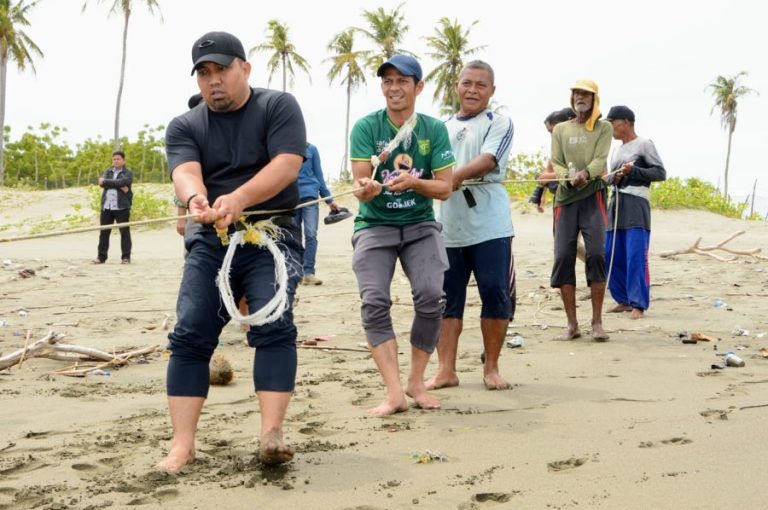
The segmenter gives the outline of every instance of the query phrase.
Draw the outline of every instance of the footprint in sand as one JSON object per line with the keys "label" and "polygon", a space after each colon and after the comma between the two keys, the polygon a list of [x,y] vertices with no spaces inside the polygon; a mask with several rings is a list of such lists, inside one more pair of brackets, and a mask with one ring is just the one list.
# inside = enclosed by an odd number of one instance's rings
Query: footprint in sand
{"label": "footprint in sand", "polygon": [[130,500],[127,504],[127,506],[132,506],[151,505],[156,504],[155,500],[149,497],[139,497],[141,498],[137,498]]}
{"label": "footprint in sand", "polygon": [[174,499],[179,496],[179,491],[175,489],[167,488],[165,489],[161,489],[154,492],[153,495],[154,498],[161,502],[167,502]]}
{"label": "footprint in sand", "polygon": [[[693,442],[691,439],[679,437],[667,439],[661,441],[661,444],[666,445],[682,445],[689,444]],[[657,446],[651,441],[644,441],[637,446],[640,448],[651,448]]]}
{"label": "footprint in sand", "polygon": [[718,418],[722,420],[728,420],[728,414],[730,411],[714,409],[708,409],[699,413],[703,417],[707,418],[714,417]]}
{"label": "footprint in sand", "polygon": [[508,502],[511,498],[513,494],[510,493],[493,492],[495,493],[477,493],[472,496],[472,500],[478,502],[482,503],[492,501],[492,502],[503,503]]}
{"label": "footprint in sand", "polygon": [[562,471],[576,468],[586,463],[588,459],[584,458],[577,458],[571,457],[570,459],[558,461],[551,462],[547,463],[548,471],[553,472],[558,472]]}
{"label": "footprint in sand", "polygon": [[76,463],[71,466],[73,470],[80,471],[93,471],[98,469],[99,468],[95,465],[87,463]]}

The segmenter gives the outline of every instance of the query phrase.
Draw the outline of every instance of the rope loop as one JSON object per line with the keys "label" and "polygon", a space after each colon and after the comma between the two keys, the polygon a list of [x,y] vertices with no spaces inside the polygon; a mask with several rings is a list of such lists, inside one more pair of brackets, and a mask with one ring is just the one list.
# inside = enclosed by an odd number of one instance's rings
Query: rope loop
{"label": "rope loop", "polygon": [[[224,306],[232,319],[237,323],[258,326],[271,323],[279,319],[288,308],[288,298],[287,294],[288,274],[285,256],[278,246],[276,240],[281,238],[281,229],[270,220],[264,220],[251,224],[240,221],[245,226],[245,230],[238,230],[223,244],[229,245],[216,280]],[[243,316],[240,312],[234,297],[230,284],[230,273],[231,265],[236,249],[246,244],[251,244],[255,246],[267,249],[273,256],[275,268],[275,295],[260,309],[249,315]]]}

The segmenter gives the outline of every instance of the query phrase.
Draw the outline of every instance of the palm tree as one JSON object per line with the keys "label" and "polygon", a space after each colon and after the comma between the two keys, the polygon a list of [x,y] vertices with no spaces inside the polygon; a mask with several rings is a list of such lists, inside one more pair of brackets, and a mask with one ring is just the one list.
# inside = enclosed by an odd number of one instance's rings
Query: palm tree
{"label": "palm tree", "polygon": [[354,29],[350,28],[336,35],[327,47],[328,51],[332,52],[332,56],[324,60],[324,62],[331,62],[331,68],[327,75],[330,84],[339,77],[342,84],[346,83],[347,100],[344,144],[344,154],[340,176],[341,181],[350,181],[348,161],[349,155],[349,129],[351,97],[353,91],[367,81],[363,67],[360,63],[360,59],[366,60],[372,51],[366,50],[354,51]]}
{"label": "palm tree", "polygon": [[287,75],[290,76],[290,85],[293,86],[295,73],[294,70],[294,64],[300,69],[306,73],[309,78],[311,84],[311,77],[309,73],[309,65],[305,58],[298,54],[294,45],[289,39],[288,32],[288,25],[280,23],[277,19],[269,20],[267,31],[269,33],[267,42],[256,46],[249,50],[249,56],[256,52],[273,52],[268,62],[269,75],[268,82],[269,84],[279,67],[282,69],[282,90],[286,92],[286,81]]}
{"label": "palm tree", "polygon": [[425,81],[435,81],[436,87],[433,100],[441,105],[441,113],[450,115],[459,111],[458,93],[456,88],[461,71],[464,65],[464,58],[474,54],[485,48],[485,45],[473,48],[468,48],[468,38],[472,27],[478,23],[477,19],[464,31],[456,19],[452,23],[448,18],[444,17],[439,20],[438,25],[435,29],[435,35],[426,37],[427,45],[434,50],[426,54],[440,63],[426,76]]}
{"label": "palm tree", "polygon": [[[110,15],[116,13],[122,13],[124,21],[122,40],[122,54],[120,78],[116,102],[114,126],[114,135],[113,150],[120,150],[120,142],[119,131],[121,100],[124,84],[126,59],[127,53],[127,41],[128,27],[133,5],[140,0],[112,0],[112,4],[109,11]],[[143,0],[151,14],[154,14],[156,9],[160,15],[161,23],[163,21],[159,5],[157,0]],[[107,0],[95,0],[100,4]],[[87,0],[82,8],[84,11],[87,5]]]}
{"label": "palm tree", "polygon": [[740,78],[747,75],[747,71],[743,71],[733,76],[728,76],[718,75],[715,79],[707,88],[712,89],[712,94],[715,100],[711,113],[718,109],[720,110],[721,118],[721,124],[728,133],[728,141],[724,177],[724,196],[728,198],[728,184],[729,162],[731,152],[732,136],[736,126],[737,118],[737,107],[739,98],[755,91],[738,83]]}
{"label": "palm tree", "polygon": [[18,69],[22,71],[29,65],[35,71],[32,59],[32,53],[43,58],[43,54],[40,49],[23,30],[22,27],[29,27],[30,23],[27,17],[30,10],[36,6],[39,0],[34,0],[28,3],[23,0],[18,0],[13,6],[10,0],[0,0],[0,187],[4,182],[4,167],[3,152],[5,128],[5,105],[7,78],[7,68],[9,60],[15,61]]}
{"label": "palm tree", "polygon": [[381,52],[370,55],[365,65],[375,73],[381,64],[395,54],[407,54],[415,56],[415,54],[399,47],[405,34],[410,27],[404,24],[404,15],[399,11],[405,3],[401,3],[390,13],[380,7],[374,11],[364,10],[362,16],[367,22],[369,28],[353,28],[368,37],[378,48]]}

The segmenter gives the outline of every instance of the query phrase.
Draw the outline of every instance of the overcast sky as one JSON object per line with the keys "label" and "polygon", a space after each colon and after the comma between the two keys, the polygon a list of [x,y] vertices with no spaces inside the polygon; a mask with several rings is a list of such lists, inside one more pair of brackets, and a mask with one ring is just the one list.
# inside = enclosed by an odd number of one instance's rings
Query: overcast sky
{"label": "overcast sky", "polygon": [[[479,19],[470,36],[471,46],[488,46],[476,56],[490,63],[496,70],[496,102],[505,106],[516,127],[512,153],[549,150],[549,138],[542,121],[549,112],[568,105],[569,87],[578,78],[591,78],[599,84],[603,114],[614,104],[626,104],[636,112],[638,135],[653,139],[670,176],[700,177],[716,184],[722,179],[727,139],[716,112],[711,116],[712,98],[706,87],[719,74],[730,75],[747,70],[746,85],[762,93],[741,99],[731,161],[730,188],[733,195],[747,195],[758,178],[758,195],[768,196],[768,159],[766,155],[768,100],[768,37],[759,2],[736,0],[729,2],[679,2],[650,0],[643,2],[582,1],[474,2],[447,0],[436,2],[408,0],[402,9],[409,28],[404,45],[420,56],[425,74],[437,65],[426,57],[425,36],[432,35],[439,17],[457,18],[464,27]],[[192,42],[208,30],[226,30],[240,37],[247,51],[265,40],[266,21],[276,18],[287,24],[297,51],[311,63],[312,82],[298,73],[292,91],[305,114],[309,140],[318,145],[326,176],[338,176],[344,148],[345,89],[339,83],[329,84],[326,46],[334,35],[350,26],[363,26],[362,9],[394,9],[400,1],[382,0],[332,1],[160,0],[164,23],[148,14],[142,0],[136,0],[129,30],[126,76],[122,105],[121,135],[134,139],[143,125],[167,125],[171,118],[185,110],[187,98],[196,91],[196,81],[190,74]],[[111,139],[121,56],[122,16],[106,17],[112,0],[100,4],[91,0],[83,13],[81,0],[43,0],[30,14],[31,27],[26,31],[46,55],[35,59],[37,73],[21,73],[9,65],[6,124],[12,126],[12,141],[28,126],[48,122],[69,129],[67,140],[74,145],[90,137]],[[375,76],[352,97],[352,121],[385,104]],[[252,86],[267,86],[266,54],[252,56]],[[433,87],[428,85],[417,101],[417,110],[437,116],[438,108],[432,102]],[[360,36],[355,45],[370,49],[371,44]],[[277,75],[271,86],[280,88],[280,79]]]}

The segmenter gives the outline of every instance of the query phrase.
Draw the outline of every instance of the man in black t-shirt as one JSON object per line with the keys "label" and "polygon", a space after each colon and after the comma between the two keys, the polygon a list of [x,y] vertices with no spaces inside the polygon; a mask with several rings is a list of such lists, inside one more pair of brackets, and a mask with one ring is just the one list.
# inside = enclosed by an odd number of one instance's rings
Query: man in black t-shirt
{"label": "man in black t-shirt", "polygon": [[[305,127],[300,108],[291,95],[275,91],[248,87],[251,65],[246,61],[243,46],[237,38],[225,32],[209,32],[196,41],[192,49],[193,70],[204,101],[171,121],[166,132],[167,156],[176,194],[203,227],[185,241],[188,252],[177,304],[177,324],[169,335],[171,355],[167,376],[167,395],[173,430],[171,450],[156,467],[175,474],[195,460],[195,432],[209,385],[209,363],[222,329],[229,319],[220,299],[216,278],[226,252],[214,229],[232,229],[245,210],[290,210],[298,204],[297,175],[302,162],[306,143]],[[261,412],[260,456],[265,465],[291,461],[294,451],[283,442],[283,420],[294,386],[297,362],[296,335],[291,305],[301,270],[302,252],[299,233],[292,220],[292,213],[272,218],[281,230],[280,247],[289,266],[288,308],[277,321],[260,326],[252,326],[248,334],[249,344],[256,348],[253,375]],[[275,286],[275,260],[266,248],[245,244],[235,251],[229,276],[235,303],[245,296],[252,312],[261,308],[273,297]],[[265,216],[250,215],[248,221],[259,220]]]}

